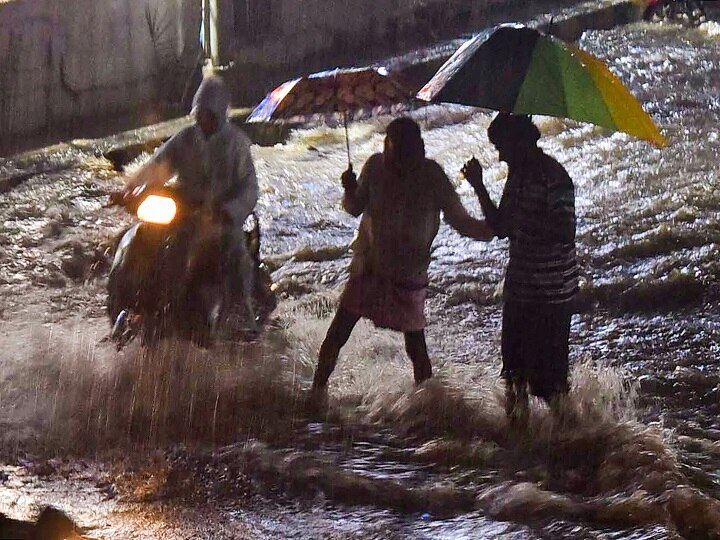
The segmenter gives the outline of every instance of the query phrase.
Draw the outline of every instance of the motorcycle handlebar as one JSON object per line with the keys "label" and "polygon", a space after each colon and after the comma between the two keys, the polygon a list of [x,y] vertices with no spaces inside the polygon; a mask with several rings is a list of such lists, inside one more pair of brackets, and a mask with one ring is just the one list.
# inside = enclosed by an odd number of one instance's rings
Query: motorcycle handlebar
{"label": "motorcycle handlebar", "polygon": [[183,208],[185,213],[191,213],[200,210],[203,204],[192,201],[183,196],[182,192],[178,190],[173,186],[165,186],[159,189],[153,188],[148,190],[143,186],[132,189],[127,189],[110,192],[108,201],[105,206],[105,208],[120,206],[124,208],[132,214],[136,213],[139,206],[146,197],[153,194],[172,198],[177,203],[179,207]]}

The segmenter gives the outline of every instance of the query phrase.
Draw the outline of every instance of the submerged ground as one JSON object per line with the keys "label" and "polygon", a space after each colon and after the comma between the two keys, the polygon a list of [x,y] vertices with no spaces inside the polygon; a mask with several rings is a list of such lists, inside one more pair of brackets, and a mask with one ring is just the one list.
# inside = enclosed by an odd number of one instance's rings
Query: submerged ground
{"label": "submerged ground", "polygon": [[[355,333],[331,382],[331,403],[327,416],[309,417],[302,406],[316,354],[345,277],[356,220],[341,212],[339,177],[345,158],[342,130],[323,128],[296,131],[286,145],[253,148],[262,190],[259,210],[265,231],[263,251],[283,299],[271,328],[257,344],[221,346],[207,352],[171,342],[154,355],[133,346],[119,354],[105,343],[104,284],[110,239],[130,219],[119,211],[103,209],[107,194],[123,180],[107,160],[80,151],[43,158],[70,164],[63,171],[33,175],[0,196],[0,450],[0,511],[22,518],[48,502],[64,508],[97,538],[720,538],[720,376],[717,365],[720,342],[719,272],[720,202],[718,120],[720,85],[720,26],[711,22],[698,29],[641,24],[585,35],[580,45],[609,61],[660,124],[672,144],[662,151],[626,136],[555,119],[539,118],[543,148],[565,165],[576,183],[583,302],[572,329],[573,395],[581,416],[564,424],[553,424],[542,404],[534,403],[529,431],[520,433],[507,427],[498,390],[500,305],[498,293],[507,249],[505,242],[472,243],[443,226],[435,245],[431,274],[428,337],[437,379],[415,390],[399,336],[362,324]],[[484,133],[492,116],[469,109],[433,106],[413,113],[423,127],[428,153],[444,166],[475,215],[480,209],[457,172],[472,154],[484,164],[492,195],[499,197],[505,172]],[[356,166],[381,147],[385,118],[356,123],[350,129]],[[5,160],[0,167],[22,171],[23,164]]]}

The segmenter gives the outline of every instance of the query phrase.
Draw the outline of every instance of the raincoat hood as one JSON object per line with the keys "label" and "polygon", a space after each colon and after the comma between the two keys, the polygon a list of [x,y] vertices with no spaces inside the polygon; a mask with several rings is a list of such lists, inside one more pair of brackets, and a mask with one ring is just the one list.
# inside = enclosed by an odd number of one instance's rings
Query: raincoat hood
{"label": "raincoat hood", "polygon": [[229,94],[224,82],[219,76],[211,76],[203,80],[198,89],[193,99],[191,114],[196,114],[198,109],[205,109],[210,111],[217,119],[220,126],[227,121],[230,103]]}

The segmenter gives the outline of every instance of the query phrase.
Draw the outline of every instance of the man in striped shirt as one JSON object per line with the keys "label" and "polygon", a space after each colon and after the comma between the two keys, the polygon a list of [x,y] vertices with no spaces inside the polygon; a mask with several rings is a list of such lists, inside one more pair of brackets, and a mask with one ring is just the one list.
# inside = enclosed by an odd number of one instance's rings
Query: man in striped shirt
{"label": "man in striped shirt", "polygon": [[506,382],[506,411],[512,420],[525,423],[528,413],[528,392],[542,398],[554,407],[560,403],[558,398],[568,392],[568,346],[572,302],[578,290],[578,271],[575,249],[575,231],[574,186],[565,169],[536,145],[541,135],[529,117],[499,113],[488,128],[488,136],[499,152],[499,158],[510,166],[508,176],[499,206],[493,203],[483,183],[481,165],[474,158],[465,165],[463,172],[478,196],[487,222],[499,238],[510,238],[510,256],[505,278],[502,335],[503,376]]}

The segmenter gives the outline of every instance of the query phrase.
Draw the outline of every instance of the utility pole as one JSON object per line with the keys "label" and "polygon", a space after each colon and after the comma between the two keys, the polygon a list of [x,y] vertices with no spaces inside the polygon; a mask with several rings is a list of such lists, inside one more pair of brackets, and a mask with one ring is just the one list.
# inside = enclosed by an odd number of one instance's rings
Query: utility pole
{"label": "utility pole", "polygon": [[203,44],[205,65],[209,64],[211,69],[219,64],[218,51],[218,0],[202,0],[203,39]]}

